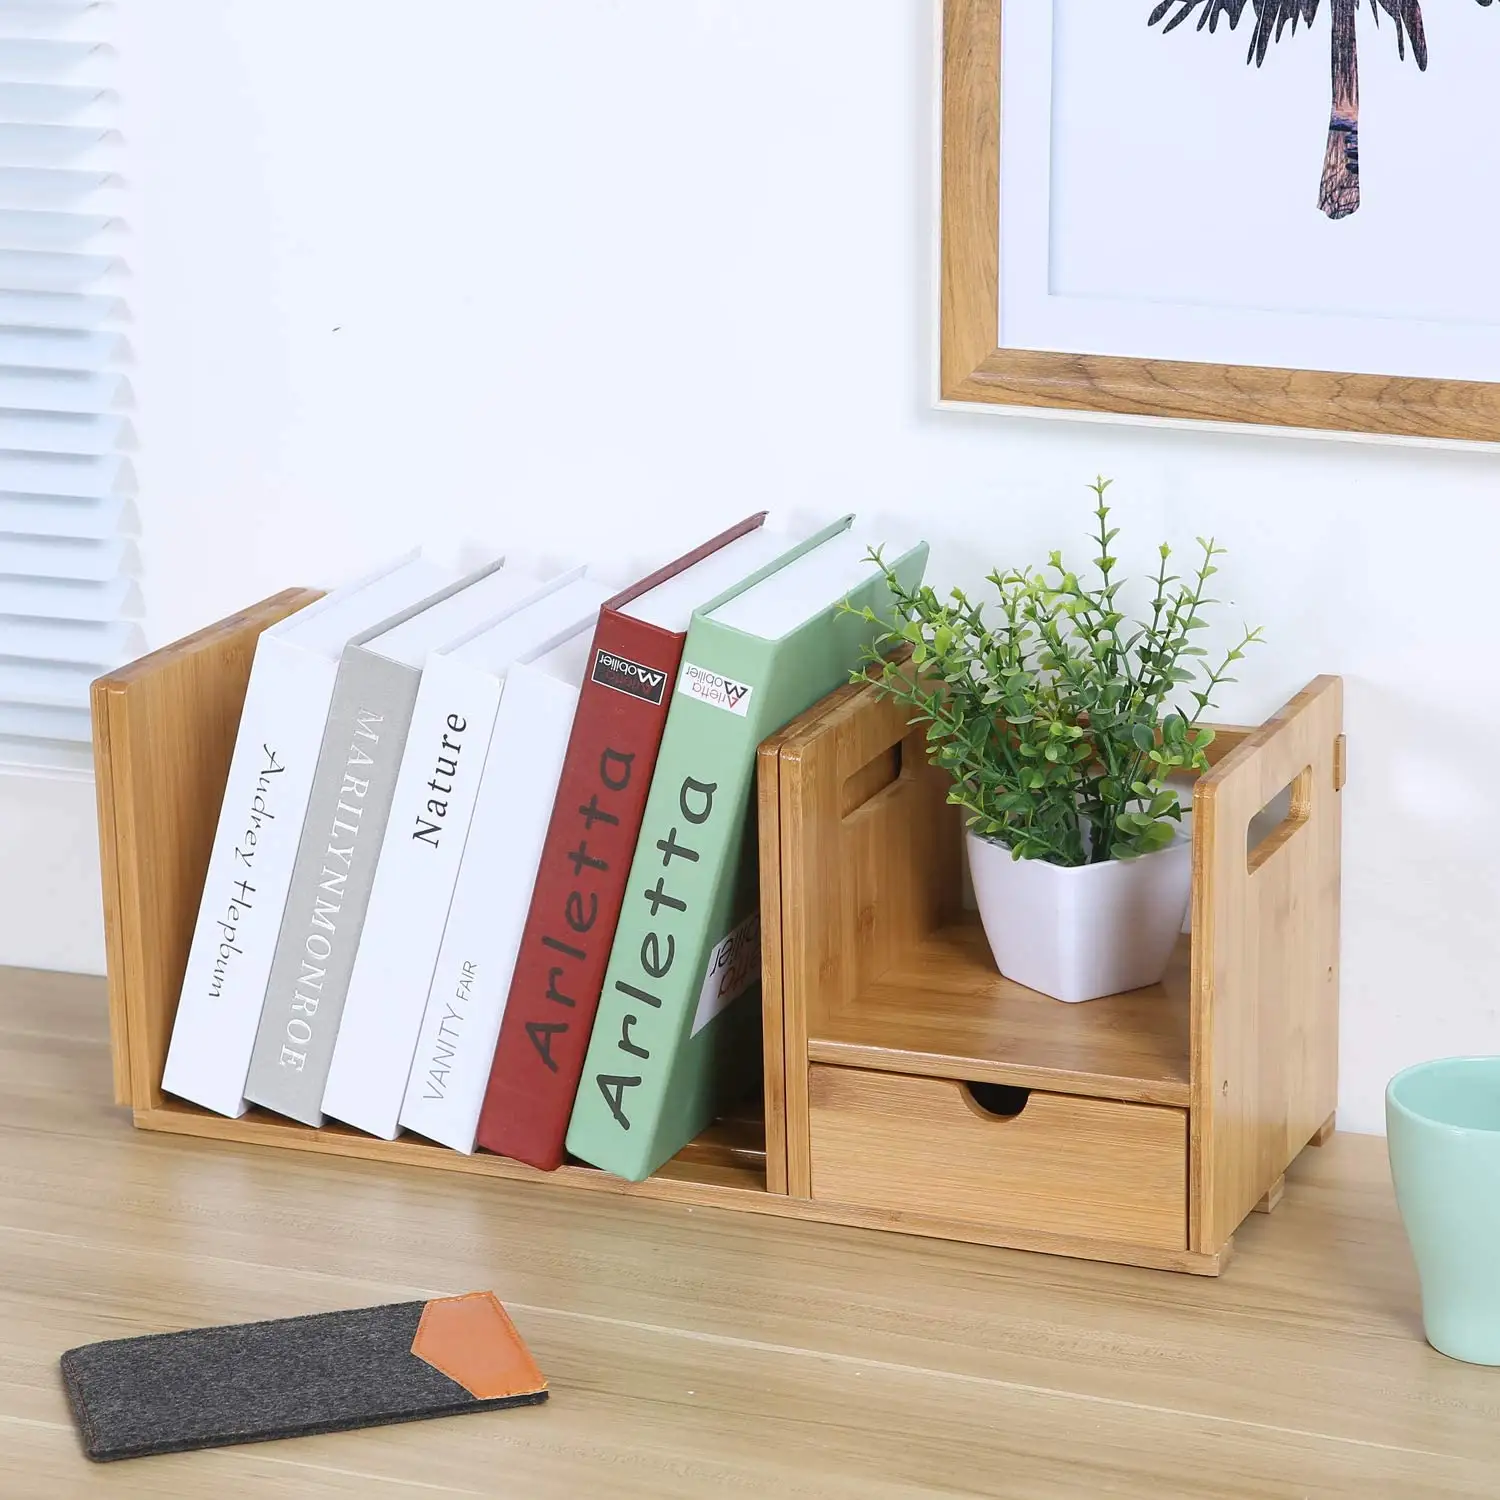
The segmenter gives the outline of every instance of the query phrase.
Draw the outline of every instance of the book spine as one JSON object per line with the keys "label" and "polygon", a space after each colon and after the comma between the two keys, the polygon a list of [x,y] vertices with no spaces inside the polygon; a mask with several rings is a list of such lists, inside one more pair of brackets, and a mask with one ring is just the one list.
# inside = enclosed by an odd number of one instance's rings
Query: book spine
{"label": "book spine", "polygon": [[465,846],[500,699],[500,680],[496,675],[434,653],[423,671],[332,1056],[322,1103],[323,1112],[380,1138],[394,1139],[423,1014]]}
{"label": "book spine", "polygon": [[341,660],[251,1060],[245,1093],[246,1099],[313,1126],[322,1123],[321,1105],[341,1012],[368,903],[420,676],[416,669],[397,664],[355,645],[346,648]]}
{"label": "book spine", "polygon": [[[732,637],[701,617],[691,627],[620,917],[566,1138],[567,1151],[621,1176],[641,1181],[661,1164],[657,1148],[667,1113],[695,1119],[709,1107],[710,1079],[683,1077],[675,1066],[681,1038],[704,1003],[722,1008],[759,979],[754,847],[747,839],[756,746],[770,729],[762,712],[771,648],[749,637]],[[712,673],[745,692],[743,716],[726,697],[716,702],[688,695],[698,673]],[[710,961],[723,948],[724,962]]]}
{"label": "book spine", "polygon": [[474,814],[399,1113],[402,1126],[466,1154],[471,1153],[548,827],[579,698],[578,689],[525,664],[510,667],[504,685]]}
{"label": "book spine", "polygon": [[564,1140],[659,748],[684,637],[605,609],[597,626],[525,924],[477,1131],[477,1144],[547,1171],[562,1164]]}
{"label": "book spine", "polygon": [[266,634],[258,642],[224,794],[165,1066],[163,1086],[168,1092],[234,1118],[245,1111],[244,1088],[336,676],[336,663]]}

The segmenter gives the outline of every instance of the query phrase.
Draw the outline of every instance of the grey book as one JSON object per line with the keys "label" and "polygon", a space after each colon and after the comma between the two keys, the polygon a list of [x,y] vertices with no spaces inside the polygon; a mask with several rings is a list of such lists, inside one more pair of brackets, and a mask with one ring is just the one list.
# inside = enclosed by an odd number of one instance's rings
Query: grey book
{"label": "grey book", "polygon": [[311,1125],[322,1124],[322,1099],[424,663],[430,650],[450,648],[502,618],[535,594],[537,579],[496,564],[470,575],[349,642],[341,657],[244,1089],[246,1100]]}

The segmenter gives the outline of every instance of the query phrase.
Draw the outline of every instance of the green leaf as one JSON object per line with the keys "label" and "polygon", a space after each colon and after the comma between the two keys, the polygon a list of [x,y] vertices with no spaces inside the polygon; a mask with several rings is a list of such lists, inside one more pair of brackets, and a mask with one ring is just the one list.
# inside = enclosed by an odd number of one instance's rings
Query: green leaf
{"label": "green leaf", "polygon": [[[925,735],[927,756],[949,782],[948,795],[976,832],[1001,835],[1016,855],[1071,866],[1088,862],[1078,820],[1088,819],[1100,857],[1130,857],[1163,845],[1183,815],[1176,794],[1161,778],[1185,766],[1204,767],[1210,736],[1170,703],[1175,694],[1205,713],[1218,678],[1191,639],[1211,615],[1206,583],[1220,550],[1210,537],[1198,567],[1185,578],[1169,572],[1170,545],[1159,548],[1160,564],[1146,586],[1154,613],[1141,620],[1128,618],[1119,602],[1136,595],[1113,552],[1119,534],[1102,499],[1097,508],[1086,583],[1054,552],[1045,568],[995,567],[987,576],[999,599],[985,608],[954,587],[943,597],[930,584],[907,590],[887,571],[892,603],[883,616],[868,608],[855,611],[873,629],[861,654],[880,697],[901,704]],[[921,677],[877,663],[904,642]],[[1248,629],[1218,670],[1227,673],[1262,632]]]}

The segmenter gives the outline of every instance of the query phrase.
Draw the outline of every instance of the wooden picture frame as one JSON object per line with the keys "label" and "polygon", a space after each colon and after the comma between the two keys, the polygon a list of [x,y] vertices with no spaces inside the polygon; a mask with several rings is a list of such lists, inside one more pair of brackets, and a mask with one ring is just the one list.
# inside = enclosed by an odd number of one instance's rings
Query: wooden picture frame
{"label": "wooden picture frame", "polygon": [[940,398],[945,402],[1076,411],[1459,441],[1500,442],[1500,383],[1400,377],[1045,352],[999,346],[1002,0],[944,0],[941,78]]}

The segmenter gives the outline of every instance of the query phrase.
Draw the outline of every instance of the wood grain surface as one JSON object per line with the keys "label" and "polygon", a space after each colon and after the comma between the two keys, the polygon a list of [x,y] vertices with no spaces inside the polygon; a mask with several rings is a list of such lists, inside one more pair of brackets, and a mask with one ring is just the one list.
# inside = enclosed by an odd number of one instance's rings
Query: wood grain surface
{"label": "wood grain surface", "polygon": [[1500,441],[1500,384],[1037,351],[999,347],[999,225],[1006,209],[999,190],[1001,139],[1001,0],[944,0],[942,105],[941,396],[949,401],[1397,435],[1416,438]]}
{"label": "wood grain surface", "polygon": [[[1239,1227],[1333,1113],[1337,1096],[1341,782],[1344,760],[1341,681],[1321,677],[1258,728],[1229,727],[1212,745],[1209,769],[1196,781],[1192,926],[1159,984],[1081,1005],[1062,1005],[1005,979],[996,969],[976,916],[964,910],[960,817],[902,706],[863,686],[817,717],[791,725],[779,739],[779,965],[789,1197],[811,1200],[845,1223],[847,1206],[886,1211],[889,1226],[927,1234],[984,1225],[984,1242],[1127,1259],[1130,1243],[1142,1248],[1137,1264],[1213,1272]],[[1027,1088],[1106,1105],[1159,1106],[1191,1115],[1176,1170],[1141,1178],[1171,1184],[1149,1232],[1132,1239],[1118,1210],[1090,1219],[1092,1183],[1058,1172],[1058,1219],[1049,1227],[1031,1211],[1042,1197],[992,1190],[1006,1176],[1003,1159],[975,1171],[929,1127],[944,1111],[938,1091],[923,1097],[917,1080]],[[862,1125],[851,1098],[820,1110],[810,1104],[811,1076],[832,1066],[864,1075],[849,1085],[870,1108]],[[882,1122],[906,1111],[925,1157],[901,1156]],[[904,1104],[875,1105],[880,1073],[903,1080]],[[833,1131],[816,1183],[817,1130]],[[884,1204],[876,1184],[889,1159],[895,1163]],[[1177,1232],[1187,1183],[1187,1243]],[[839,1089],[824,1075],[825,1103]]]}
{"label": "wood grain surface", "polygon": [[[0,970],[0,1494],[11,1500],[440,1496],[799,1497],[1027,1496],[1027,1500],[1160,1500],[1492,1497],[1500,1461],[1497,1375],[1440,1357],[1421,1340],[1416,1282],[1395,1214],[1382,1142],[1340,1134],[1293,1165],[1277,1213],[1245,1223],[1227,1274],[1210,1280],[620,1197],[137,1131],[112,1104],[104,986],[99,980]],[[477,1290],[498,1292],[552,1383],[547,1407],[96,1467],[83,1459],[56,1373],[60,1352],[94,1339]]]}
{"label": "wood grain surface", "polygon": [[[1337,1102],[1341,847],[1340,741],[1342,737],[1342,681],[1319,677],[1199,780],[1194,795],[1193,968],[1193,1202],[1197,1219],[1193,1247],[1212,1248],[1234,1229],[1333,1113]],[[1289,816],[1251,851],[1247,842],[1256,815],[1291,787]]]}
{"label": "wood grain surface", "polygon": [[783,885],[780,923],[788,1181],[791,1195],[810,1198],[807,1075],[810,1038],[824,1033],[823,1016],[844,1006],[946,915],[960,881],[959,847],[942,777],[926,760],[922,730],[908,727],[908,712],[897,700],[878,700],[871,689],[861,686],[844,691],[825,713],[804,716],[783,732],[780,762],[780,839]]}
{"label": "wood grain surface", "polygon": [[159,1104],[162,1067],[200,900],[251,666],[261,631],[322,596],[315,590],[292,588],[94,681],[91,692],[107,957],[112,982],[113,1090],[116,1103]]}
{"label": "wood grain surface", "polygon": [[[782,746],[793,726],[785,726],[762,742],[757,753],[757,823],[762,955],[763,1105],[766,1191],[784,1195],[789,1191],[786,1120],[786,1037],[781,956],[782,936],[780,761]],[[794,723],[798,730],[834,711],[859,691],[855,685],[847,684],[833,692]]]}
{"label": "wood grain surface", "polygon": [[977,915],[970,914],[918,942],[841,1006],[825,1006],[813,1022],[806,1049],[812,1061],[970,1081],[985,1081],[1131,1101],[1184,1106],[1189,1103],[1189,939],[1182,938],[1169,971],[1159,984],[1079,1005],[1064,1005],[1004,978],[994,967]]}
{"label": "wood grain surface", "polygon": [[814,1064],[810,1071],[812,1196],[832,1201],[1173,1250],[1187,1249],[1187,1111],[1031,1090],[1017,1113],[1005,1119],[984,1112],[961,1082]]}

